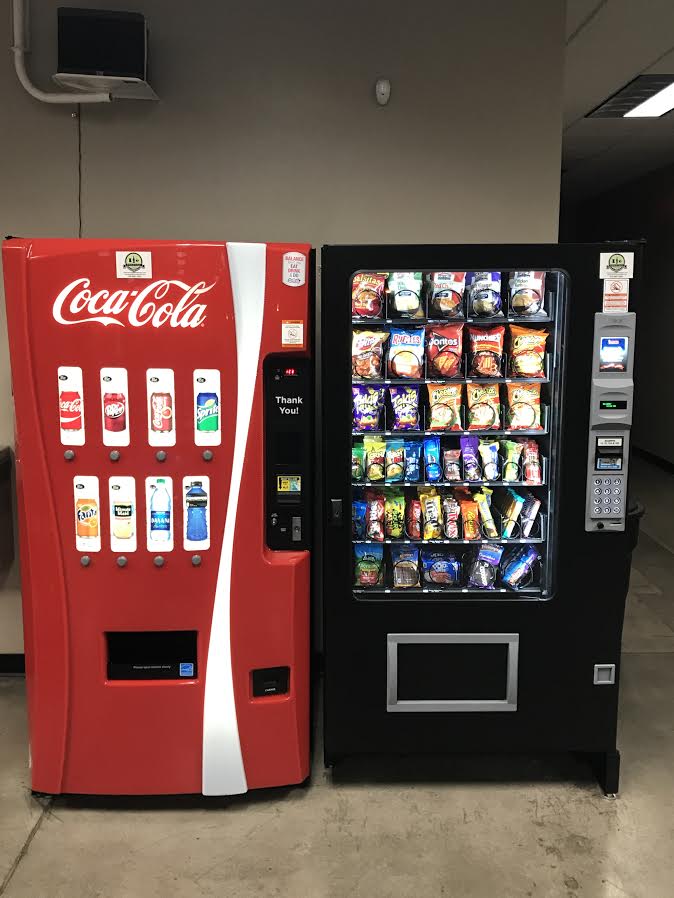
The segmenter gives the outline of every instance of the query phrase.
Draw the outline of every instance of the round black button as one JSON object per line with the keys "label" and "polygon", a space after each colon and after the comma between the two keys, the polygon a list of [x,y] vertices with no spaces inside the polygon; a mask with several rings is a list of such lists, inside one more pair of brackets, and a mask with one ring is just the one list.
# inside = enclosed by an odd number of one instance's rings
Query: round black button
{"label": "round black button", "polygon": [[164,566],[165,560],[163,556],[159,555],[154,557],[153,562],[155,566],[159,568],[160,567]]}
{"label": "round black button", "polygon": [[64,458],[66,461],[70,461],[74,459],[75,458],[75,454],[74,450],[70,449],[68,449],[64,451]]}
{"label": "round black button", "polygon": [[191,559],[192,565],[196,567],[200,565],[202,560],[200,555],[196,554],[194,555],[193,555]]}
{"label": "round black button", "polygon": [[156,460],[160,462],[164,462],[167,458],[167,454],[164,450],[160,450],[156,452]]}
{"label": "round black button", "polygon": [[205,461],[211,461],[213,458],[213,452],[209,449],[207,449],[203,451],[202,456]]}
{"label": "round black button", "polygon": [[90,556],[86,555],[84,555],[80,557],[80,562],[83,567],[87,567],[91,564],[91,560]]}
{"label": "round black button", "polygon": [[109,457],[111,461],[115,462],[119,460],[121,455],[119,451],[117,450],[113,450],[109,452]]}
{"label": "round black button", "polygon": [[119,556],[117,559],[117,565],[120,567],[124,567],[128,564],[128,559],[124,556]]}

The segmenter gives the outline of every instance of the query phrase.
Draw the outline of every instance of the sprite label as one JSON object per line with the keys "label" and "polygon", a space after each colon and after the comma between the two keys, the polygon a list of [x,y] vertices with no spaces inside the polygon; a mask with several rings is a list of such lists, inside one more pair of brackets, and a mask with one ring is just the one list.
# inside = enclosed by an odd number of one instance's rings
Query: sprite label
{"label": "sprite label", "polygon": [[197,394],[196,413],[196,427],[198,431],[205,432],[214,432],[219,430],[219,403],[217,393],[204,393]]}

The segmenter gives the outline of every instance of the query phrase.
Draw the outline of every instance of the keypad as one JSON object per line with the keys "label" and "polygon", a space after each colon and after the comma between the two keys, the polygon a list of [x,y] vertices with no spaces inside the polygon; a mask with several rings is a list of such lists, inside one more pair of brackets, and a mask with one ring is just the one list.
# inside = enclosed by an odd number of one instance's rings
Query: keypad
{"label": "keypad", "polygon": [[592,517],[599,517],[610,516],[614,518],[620,518],[624,516],[623,501],[624,478],[616,476],[608,477],[596,476],[591,480],[592,486]]}

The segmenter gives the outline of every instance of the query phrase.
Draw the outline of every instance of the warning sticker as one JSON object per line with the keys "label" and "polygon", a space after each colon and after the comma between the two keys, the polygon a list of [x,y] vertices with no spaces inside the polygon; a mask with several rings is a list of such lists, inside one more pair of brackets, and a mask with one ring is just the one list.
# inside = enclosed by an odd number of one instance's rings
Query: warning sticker
{"label": "warning sticker", "polygon": [[301,476],[297,475],[283,475],[281,476],[277,476],[277,492],[282,493],[301,493]]}
{"label": "warning sticker", "polygon": [[301,320],[282,320],[282,346],[304,346],[304,322]]}
{"label": "warning sticker", "polygon": [[600,253],[599,276],[602,279],[608,279],[613,277],[629,279],[633,277],[634,265],[634,252],[627,252],[623,253],[617,252],[607,252],[605,253]]}
{"label": "warning sticker", "polygon": [[603,313],[624,313],[628,311],[629,299],[629,279],[625,278],[606,278],[603,282]]}

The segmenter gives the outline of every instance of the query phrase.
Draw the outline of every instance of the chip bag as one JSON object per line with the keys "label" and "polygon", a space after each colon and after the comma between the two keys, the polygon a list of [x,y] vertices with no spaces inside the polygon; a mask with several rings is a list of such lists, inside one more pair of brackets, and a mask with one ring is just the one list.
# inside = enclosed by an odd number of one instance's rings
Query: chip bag
{"label": "chip bag", "polygon": [[510,273],[509,286],[510,304],[513,314],[520,316],[534,316],[544,314],[545,271],[516,271]]}
{"label": "chip bag", "polygon": [[420,480],[421,464],[420,465],[422,444],[417,440],[406,440],[404,444],[405,458],[405,472],[404,479],[407,481],[415,482]]}
{"label": "chip bag", "polygon": [[500,428],[500,397],[498,384],[472,383],[467,383],[468,430],[487,430]]}
{"label": "chip bag", "polygon": [[465,286],[466,272],[432,272],[429,277],[429,317],[435,315],[448,318],[459,317],[463,316],[463,297]]}
{"label": "chip bag", "polygon": [[500,324],[489,328],[481,327],[468,327],[469,345],[469,354],[468,375],[476,377],[500,377],[502,373],[502,365],[504,345],[505,327]]}
{"label": "chip bag", "polygon": [[421,378],[423,374],[424,336],[424,328],[397,328],[391,327],[388,362],[388,370],[390,378]]}
{"label": "chip bag", "polygon": [[411,588],[419,586],[419,551],[417,547],[412,545],[391,546],[392,578],[394,588]]}
{"label": "chip bag", "polygon": [[458,556],[447,549],[435,548],[424,548],[421,553],[421,557],[424,583],[431,585],[450,586],[460,585],[461,579],[461,562]]}
{"label": "chip bag", "polygon": [[498,480],[500,472],[499,469],[499,445],[497,441],[484,440],[480,440],[478,448],[481,460],[482,475],[482,479],[487,480]]}
{"label": "chip bag", "polygon": [[428,430],[462,430],[461,411],[463,385],[458,383],[450,384],[427,384],[429,403],[429,413]]}
{"label": "chip bag", "polygon": [[383,316],[384,298],[386,275],[382,273],[359,273],[353,276],[352,285],[352,317],[373,318],[379,318]]}
{"label": "chip bag", "polygon": [[424,454],[425,476],[425,480],[436,482],[442,480],[442,468],[441,459],[440,438],[436,436],[433,436],[424,438]]}
{"label": "chip bag", "polygon": [[482,479],[482,474],[478,451],[478,438],[473,436],[468,436],[460,438],[464,478],[469,481],[478,481]]}
{"label": "chip bag", "polygon": [[405,500],[402,491],[394,490],[388,490],[385,501],[385,538],[396,539],[402,538],[404,534],[405,520]]}
{"label": "chip bag", "polygon": [[428,327],[426,340],[428,368],[428,377],[434,377],[450,378],[461,376],[462,342],[463,323],[439,326],[433,325]]}
{"label": "chip bag", "polygon": [[508,399],[506,413],[507,427],[511,430],[536,430],[541,429],[541,412],[540,393],[541,387],[539,383],[529,383],[525,384],[509,383],[507,387],[507,395]]}
{"label": "chip bag", "polygon": [[520,459],[522,452],[522,443],[508,440],[503,440],[501,443],[501,450],[505,453],[503,463],[503,480],[512,482],[520,480]]}
{"label": "chip bag", "polygon": [[468,307],[468,317],[486,317],[502,315],[501,288],[501,277],[500,272],[468,272],[467,277]]}
{"label": "chip bag", "polygon": [[394,272],[389,274],[388,280],[389,300],[389,311],[402,317],[415,318],[425,317],[422,302],[422,274],[418,272]]}
{"label": "chip bag", "polygon": [[366,436],[363,441],[365,456],[365,480],[376,481],[384,480],[385,470],[385,463],[386,445],[384,441],[378,437]]}
{"label": "chip bag", "polygon": [[363,480],[365,476],[365,449],[362,443],[352,445],[352,480],[357,482]]}
{"label": "chip bag", "polygon": [[544,330],[538,330],[512,324],[510,328],[510,348],[509,352],[510,364],[510,370],[513,376],[528,377],[545,377],[545,351],[548,332]]}
{"label": "chip bag", "polygon": [[370,587],[382,584],[384,567],[382,545],[361,544],[354,546],[354,585],[358,587]]}
{"label": "chip bag", "polygon": [[402,431],[419,429],[419,385],[392,385],[389,389],[389,395],[394,416],[393,429]]}
{"label": "chip bag", "polygon": [[520,444],[523,457],[523,479],[525,483],[532,485],[538,485],[542,483],[542,472],[539,449],[538,445],[535,440],[527,440]]}
{"label": "chip bag", "polygon": [[353,410],[353,421],[354,429],[358,431],[378,430],[384,405],[385,390],[383,386],[372,386],[361,384],[356,384],[352,386]]}
{"label": "chip bag", "polygon": [[436,540],[442,538],[442,516],[441,499],[434,488],[419,489],[419,500],[421,504],[421,508],[423,524],[423,539],[428,540]]}
{"label": "chip bag", "polygon": [[382,377],[382,365],[384,344],[388,338],[388,334],[382,331],[364,330],[354,328],[352,335],[352,376],[367,379]]}
{"label": "chip bag", "polygon": [[395,482],[402,481],[404,477],[405,456],[404,455],[404,444],[402,440],[390,440],[386,442],[385,467],[385,478],[386,482]]}
{"label": "chip bag", "polygon": [[352,538],[361,540],[365,539],[367,518],[367,502],[362,500],[354,500],[352,503]]}
{"label": "chip bag", "polygon": [[382,494],[373,490],[365,490],[365,500],[367,504],[366,538],[373,541],[382,542],[384,537],[385,498]]}

